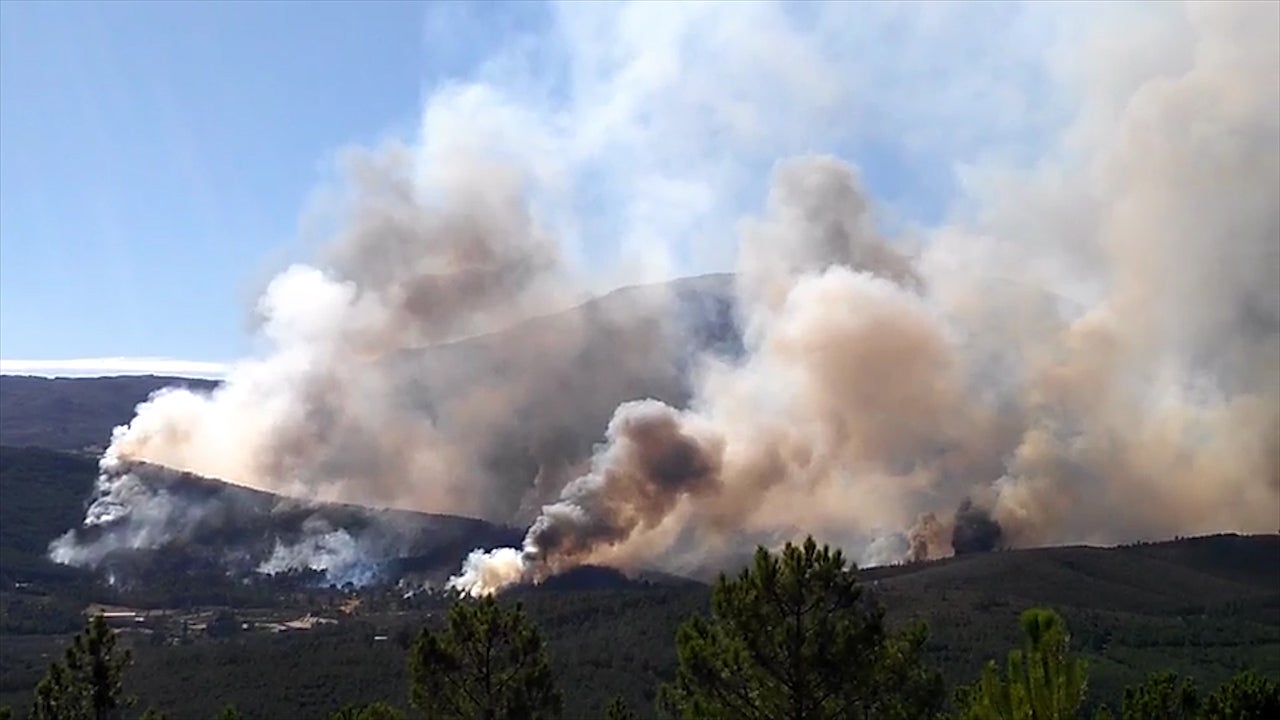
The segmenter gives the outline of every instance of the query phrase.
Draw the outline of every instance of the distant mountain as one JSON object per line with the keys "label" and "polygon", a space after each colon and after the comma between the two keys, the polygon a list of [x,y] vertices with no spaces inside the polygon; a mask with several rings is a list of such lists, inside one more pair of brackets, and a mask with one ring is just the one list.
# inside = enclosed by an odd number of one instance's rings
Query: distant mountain
{"label": "distant mountain", "polygon": [[130,422],[136,405],[163,387],[178,386],[207,389],[218,383],[208,380],[159,376],[124,376],[81,378],[56,378],[4,375],[0,377],[0,444],[11,446],[34,446],[64,450],[77,450],[106,447],[114,426]]}

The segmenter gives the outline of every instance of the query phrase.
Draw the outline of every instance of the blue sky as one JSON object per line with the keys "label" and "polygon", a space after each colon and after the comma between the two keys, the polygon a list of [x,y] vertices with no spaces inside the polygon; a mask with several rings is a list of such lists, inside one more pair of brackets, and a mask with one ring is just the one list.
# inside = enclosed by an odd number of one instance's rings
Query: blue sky
{"label": "blue sky", "polygon": [[[834,152],[856,162],[890,219],[932,222],[944,212],[954,189],[954,169],[984,153],[1024,154],[1037,132],[1058,122],[1056,105],[1027,100],[1046,81],[1044,64],[1016,62],[1043,51],[1045,20],[1015,5],[975,7],[955,14],[940,5],[852,10],[846,6],[720,7],[502,4],[324,3],[4,3],[0,12],[0,357],[12,361],[155,357],[226,363],[251,351],[250,309],[269,276],[312,249],[299,229],[340,149],[400,138],[425,148],[462,139],[500,147],[568,182],[547,204],[583,267],[613,268],[637,253],[646,258],[644,279],[731,267],[734,219],[762,204],[770,163],[795,152]],[[994,22],[1027,30],[995,52],[973,29]],[[605,273],[616,284],[629,278]]]}

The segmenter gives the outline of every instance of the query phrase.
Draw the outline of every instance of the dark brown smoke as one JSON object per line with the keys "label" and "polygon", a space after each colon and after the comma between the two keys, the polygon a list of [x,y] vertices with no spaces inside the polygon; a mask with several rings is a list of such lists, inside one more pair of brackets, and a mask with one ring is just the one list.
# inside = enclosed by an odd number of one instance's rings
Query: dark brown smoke
{"label": "dark brown smoke", "polygon": [[997,549],[1001,546],[1003,532],[1001,527],[986,510],[975,505],[970,499],[966,498],[955,512],[951,537],[951,547],[956,555],[987,552]]}
{"label": "dark brown smoke", "polygon": [[681,498],[715,494],[720,488],[723,445],[715,435],[698,436],[677,410],[651,400],[620,406],[608,428],[605,447],[597,456],[592,470],[566,487],[559,502],[545,508],[529,532],[525,547],[534,550],[538,558],[554,565],[572,564],[602,548],[625,541],[637,531],[651,530],[667,517]]}

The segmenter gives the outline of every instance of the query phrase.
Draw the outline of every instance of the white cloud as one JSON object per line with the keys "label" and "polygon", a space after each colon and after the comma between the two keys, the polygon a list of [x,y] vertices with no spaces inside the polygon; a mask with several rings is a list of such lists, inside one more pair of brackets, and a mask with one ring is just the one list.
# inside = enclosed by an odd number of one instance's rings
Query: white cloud
{"label": "white cloud", "polygon": [[124,375],[157,375],[214,379],[221,379],[229,371],[229,365],[225,363],[149,357],[101,357],[51,360],[31,359],[0,359],[0,375],[29,375],[49,377],[82,377]]}

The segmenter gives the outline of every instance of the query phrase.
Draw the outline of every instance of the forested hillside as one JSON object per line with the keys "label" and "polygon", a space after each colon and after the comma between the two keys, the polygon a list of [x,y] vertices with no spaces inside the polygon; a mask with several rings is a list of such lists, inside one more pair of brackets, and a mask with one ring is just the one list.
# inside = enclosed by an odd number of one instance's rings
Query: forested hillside
{"label": "forested hillside", "polygon": [[[381,552],[368,560],[371,571],[392,582],[407,574],[447,577],[472,549],[518,543],[522,531],[469,518],[330,503],[301,502],[223,482],[158,468],[140,467],[134,471],[167,502],[180,502],[200,511],[189,513],[180,534],[167,544],[132,547],[126,542],[103,558],[99,570],[113,573],[119,584],[115,589],[130,592],[130,601],[155,606],[185,601],[212,602],[190,594],[243,595],[242,576],[270,555],[276,543],[316,535],[315,527],[348,533]],[[42,449],[0,446],[0,490],[5,500],[0,506],[0,579],[9,582],[51,581],[81,575],[46,558],[50,541],[81,524],[98,469],[93,456]],[[242,555],[240,574],[228,573],[226,554]],[[80,531],[88,542],[105,531],[93,529]],[[112,526],[127,528],[128,519]]]}
{"label": "forested hillside", "polygon": [[36,448],[14,448],[0,446],[0,535],[0,581],[6,584],[23,579],[29,580],[63,572],[45,558],[49,542],[83,520],[85,506],[97,473],[97,461],[93,456]]}

